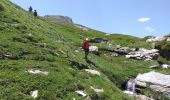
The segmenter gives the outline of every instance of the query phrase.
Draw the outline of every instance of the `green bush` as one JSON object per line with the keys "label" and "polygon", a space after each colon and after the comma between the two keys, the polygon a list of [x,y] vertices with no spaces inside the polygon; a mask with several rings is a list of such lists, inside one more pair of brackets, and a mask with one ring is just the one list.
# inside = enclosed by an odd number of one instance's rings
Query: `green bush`
{"label": "green bush", "polygon": [[0,5],[0,11],[4,11],[5,9],[3,5],[1,3]]}

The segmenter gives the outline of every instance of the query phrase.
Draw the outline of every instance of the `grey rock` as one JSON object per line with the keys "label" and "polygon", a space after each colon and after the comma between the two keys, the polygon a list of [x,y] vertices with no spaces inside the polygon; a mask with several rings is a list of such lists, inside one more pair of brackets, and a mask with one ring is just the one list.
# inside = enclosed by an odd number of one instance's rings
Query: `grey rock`
{"label": "grey rock", "polygon": [[72,19],[66,16],[54,15],[47,15],[43,17],[45,18],[45,19],[50,21],[58,23],[66,24],[70,23],[68,24],[73,24],[73,23]]}

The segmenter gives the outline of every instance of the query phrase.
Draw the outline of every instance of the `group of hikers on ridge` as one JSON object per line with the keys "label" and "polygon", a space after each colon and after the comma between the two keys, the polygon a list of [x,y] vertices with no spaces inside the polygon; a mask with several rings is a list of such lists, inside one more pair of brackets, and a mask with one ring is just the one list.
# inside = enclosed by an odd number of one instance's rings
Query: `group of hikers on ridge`
{"label": "group of hikers on ridge", "polygon": [[[35,9],[33,13],[35,17],[36,16],[38,15],[36,10]],[[31,11],[31,14],[33,9],[30,5],[29,10],[30,13]]]}

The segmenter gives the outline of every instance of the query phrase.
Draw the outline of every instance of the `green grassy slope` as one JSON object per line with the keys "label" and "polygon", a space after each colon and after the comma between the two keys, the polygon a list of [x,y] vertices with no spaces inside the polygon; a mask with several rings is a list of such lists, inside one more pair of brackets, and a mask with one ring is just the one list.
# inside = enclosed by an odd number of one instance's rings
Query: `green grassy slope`
{"label": "green grassy slope", "polygon": [[[47,21],[40,17],[34,17],[32,14],[13,4],[7,0],[1,0],[0,3],[0,99],[9,100],[17,100],[24,99],[29,100],[33,99],[30,95],[30,91],[38,90],[39,92],[37,99],[42,100],[69,100],[75,98],[79,100],[85,99],[76,93],[75,94],[75,90],[82,89],[94,100],[129,100],[133,99],[122,92],[122,86],[126,80],[130,77],[135,77],[139,73],[149,72],[148,66],[158,64],[154,61],[139,61],[130,59],[126,59],[122,56],[115,58],[110,56],[111,52],[105,51],[101,51],[101,56],[98,56],[91,54],[89,56],[90,61],[94,63],[92,64],[87,63],[83,58],[84,55],[82,50],[80,49],[82,41],[84,38],[88,37],[92,38],[97,37],[105,37],[111,40],[118,41],[115,43],[124,44],[124,38],[121,42],[115,35],[113,38],[106,37],[105,33],[93,30],[84,31],[70,24],[66,25],[52,23]],[[29,74],[27,71],[31,69],[37,69],[50,72],[47,76],[39,74]],[[87,74],[83,69],[92,68],[96,69],[103,74],[100,76]],[[94,86],[99,87],[104,89],[104,92],[98,94],[93,91],[89,86]],[[107,44],[90,44],[93,45],[99,45],[100,48],[107,48]],[[150,47],[144,42],[140,41],[141,44]],[[135,42],[132,46],[137,46],[139,42]],[[138,38],[128,36],[133,39],[137,41]],[[125,43],[130,44],[130,42],[128,41]],[[78,48],[79,52],[75,52]]]}

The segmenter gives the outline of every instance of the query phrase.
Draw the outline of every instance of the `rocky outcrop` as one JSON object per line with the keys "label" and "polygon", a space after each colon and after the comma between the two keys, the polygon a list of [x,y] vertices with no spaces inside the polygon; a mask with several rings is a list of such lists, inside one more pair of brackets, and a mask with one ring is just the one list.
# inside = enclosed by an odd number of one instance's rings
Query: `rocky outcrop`
{"label": "rocky outcrop", "polygon": [[50,21],[58,23],[66,24],[70,23],[68,24],[73,24],[73,23],[72,19],[66,16],[52,15],[47,15],[43,17],[45,18],[45,19]]}
{"label": "rocky outcrop", "polygon": [[119,46],[121,47],[117,46],[114,50],[114,52],[115,52],[119,54],[127,54],[131,52],[132,50],[128,47],[123,47]]}
{"label": "rocky outcrop", "polygon": [[146,42],[156,42],[165,40],[167,38],[158,36],[156,37],[151,37],[146,40]]}
{"label": "rocky outcrop", "polygon": [[152,71],[148,73],[140,74],[138,75],[135,80],[140,82],[141,83],[145,83],[143,84],[150,83],[150,85],[148,84],[151,89],[155,91],[160,92],[167,96],[168,97],[170,97],[170,75],[167,75]]}
{"label": "rocky outcrop", "polygon": [[82,25],[76,24],[74,24],[74,26],[83,30],[84,31],[89,31],[91,29],[87,27]]}
{"label": "rocky outcrop", "polygon": [[170,42],[170,37],[168,37],[167,40],[167,42]]}
{"label": "rocky outcrop", "polygon": [[157,59],[159,54],[158,52],[160,51],[156,49],[148,50],[144,48],[141,48],[137,51],[133,51],[127,54],[126,57],[127,58],[132,58],[140,60],[148,60]]}
{"label": "rocky outcrop", "polygon": [[93,38],[89,40],[89,42],[96,43],[107,43],[109,41],[107,39],[101,38]]}

